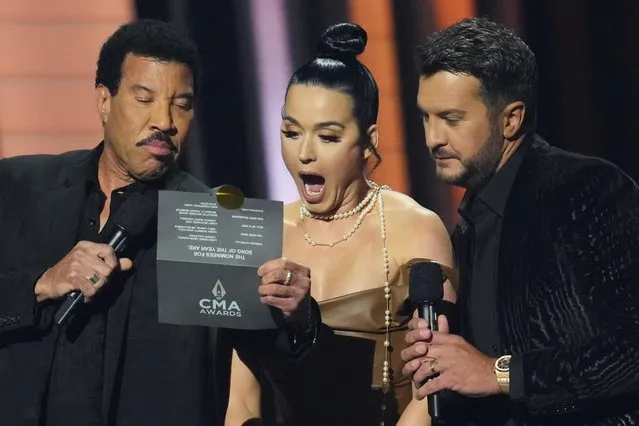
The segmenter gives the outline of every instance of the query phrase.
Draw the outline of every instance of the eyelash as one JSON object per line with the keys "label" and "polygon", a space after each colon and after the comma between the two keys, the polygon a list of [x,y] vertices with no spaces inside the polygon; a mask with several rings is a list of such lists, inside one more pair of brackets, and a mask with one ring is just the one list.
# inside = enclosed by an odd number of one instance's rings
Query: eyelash
{"label": "eyelash", "polygon": [[[340,141],[340,138],[338,136],[326,135],[319,135],[320,140],[321,140],[327,143],[335,143]],[[295,139],[299,137],[299,133],[294,131],[289,131],[283,130],[281,131],[285,138],[291,139]]]}
{"label": "eyelash", "polygon": [[[462,120],[459,118],[441,117],[450,127],[454,127],[458,125]],[[424,123],[428,123],[429,116],[426,114],[424,114],[422,112],[421,116],[422,120]]]}
{"label": "eyelash", "polygon": [[[188,111],[192,109],[192,106],[190,105],[186,105],[176,104],[177,107],[185,111]],[[140,103],[145,104],[149,104],[153,102],[152,100],[148,99],[144,99],[136,98],[136,100]]]}
{"label": "eyelash", "polygon": [[330,135],[320,135],[319,138],[323,141],[328,143],[332,143],[339,142],[340,140],[340,138],[336,136]]}

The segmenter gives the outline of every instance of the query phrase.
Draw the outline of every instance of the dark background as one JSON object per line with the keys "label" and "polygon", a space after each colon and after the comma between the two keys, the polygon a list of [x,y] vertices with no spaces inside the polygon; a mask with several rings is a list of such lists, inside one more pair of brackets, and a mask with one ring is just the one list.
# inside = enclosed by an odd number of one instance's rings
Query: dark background
{"label": "dark background", "polygon": [[[539,62],[541,87],[538,111],[538,133],[553,145],[572,151],[603,157],[617,164],[635,179],[639,178],[638,156],[639,108],[636,101],[639,72],[639,1],[531,0],[476,0],[477,15],[489,17],[513,27],[533,49]],[[198,106],[198,121],[184,158],[184,166],[212,187],[224,181],[240,186],[250,196],[266,196],[264,171],[259,159],[262,154],[257,129],[260,118],[251,100],[256,90],[255,79],[251,72],[250,22],[247,0],[219,0],[208,2],[193,0],[136,0],[138,17],[153,17],[176,22],[187,30],[198,44],[203,60],[204,79]],[[441,193],[450,190],[435,181],[425,147],[421,125],[414,106],[417,82],[412,60],[413,47],[428,34],[436,29],[427,0],[394,0],[392,8],[400,74],[404,126],[411,195],[424,205],[437,211],[441,203]],[[327,25],[349,19],[346,0],[287,0],[286,5],[287,28],[292,41],[293,63],[297,66],[313,55],[316,41]]]}

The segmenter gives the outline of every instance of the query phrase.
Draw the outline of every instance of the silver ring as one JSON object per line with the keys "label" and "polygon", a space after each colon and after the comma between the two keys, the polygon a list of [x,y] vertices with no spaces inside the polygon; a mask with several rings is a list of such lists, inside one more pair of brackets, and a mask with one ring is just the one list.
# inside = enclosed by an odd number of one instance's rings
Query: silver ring
{"label": "silver ring", "polygon": [[292,278],[293,273],[289,270],[287,270],[287,275],[285,280],[283,284],[283,285],[288,286],[291,284]]}
{"label": "silver ring", "polygon": [[87,279],[94,285],[97,284],[100,280],[101,279],[100,276],[96,273],[94,273],[93,276]]}

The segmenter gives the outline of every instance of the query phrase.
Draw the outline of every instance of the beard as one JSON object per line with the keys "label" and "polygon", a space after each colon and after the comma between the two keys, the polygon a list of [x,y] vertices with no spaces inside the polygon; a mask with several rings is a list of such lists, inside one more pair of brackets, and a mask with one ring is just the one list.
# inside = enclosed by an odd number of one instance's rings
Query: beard
{"label": "beard", "polygon": [[461,160],[462,170],[455,176],[445,175],[438,171],[437,175],[440,180],[447,184],[458,186],[471,190],[477,190],[485,185],[495,173],[502,157],[503,138],[493,129],[483,145],[482,149],[472,158],[465,160]]}

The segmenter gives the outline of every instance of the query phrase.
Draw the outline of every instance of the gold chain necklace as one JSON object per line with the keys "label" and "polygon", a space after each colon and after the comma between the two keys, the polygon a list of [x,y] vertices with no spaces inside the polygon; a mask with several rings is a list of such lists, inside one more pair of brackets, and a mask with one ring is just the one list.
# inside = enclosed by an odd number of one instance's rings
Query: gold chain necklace
{"label": "gold chain necklace", "polygon": [[[386,228],[382,190],[386,190],[391,189],[385,185],[381,186],[371,181],[366,181],[372,189],[365,199],[359,203],[357,207],[349,212],[345,212],[342,217],[333,217],[337,219],[351,216],[358,211],[362,210],[359,217],[352,229],[339,240],[327,243],[319,243],[313,240],[306,232],[304,236],[306,242],[313,246],[327,246],[332,247],[341,242],[348,240],[360,226],[364,218],[373,208],[377,204],[383,250],[384,286],[384,295],[386,308],[384,316],[385,338],[383,344],[385,348],[382,378],[382,389],[384,394],[388,393],[392,386],[392,370],[390,367],[390,360],[392,349],[390,338],[390,330],[392,318],[390,275],[390,261],[387,247],[386,246]],[[305,217],[316,218],[308,210],[304,204],[300,208],[300,223],[303,223]],[[383,412],[387,404],[383,403],[382,410]],[[317,219],[328,220],[322,217]]]}

